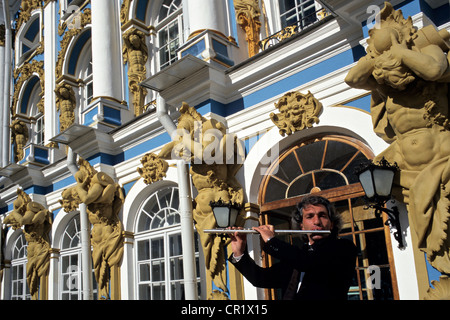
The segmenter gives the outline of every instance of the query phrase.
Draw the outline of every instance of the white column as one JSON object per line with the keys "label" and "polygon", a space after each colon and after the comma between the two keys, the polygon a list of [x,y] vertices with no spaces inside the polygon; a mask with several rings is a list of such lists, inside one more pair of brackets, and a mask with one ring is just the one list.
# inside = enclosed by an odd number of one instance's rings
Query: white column
{"label": "white column", "polygon": [[10,14],[10,8],[6,1],[2,0],[3,10],[3,14],[5,22],[5,53],[4,66],[3,101],[3,108],[2,112],[3,116],[3,123],[0,124],[2,126],[1,130],[3,131],[1,144],[7,147],[3,148],[1,157],[2,159],[2,166],[6,166],[10,161],[9,157],[10,153],[10,138],[9,140],[10,132],[9,128],[10,118],[10,111],[11,94],[10,94],[12,78],[11,76],[12,62],[12,36]]}
{"label": "white column", "polygon": [[58,273],[59,265],[60,254],[59,249],[51,249],[50,256],[50,263],[48,281],[48,300],[58,300],[59,298],[59,271]]}
{"label": "white column", "polygon": [[103,97],[112,98],[123,101],[122,86],[123,73],[122,70],[122,57],[121,48],[119,10],[117,1],[105,0],[91,0],[92,30],[92,45],[93,83],[93,90],[94,98]]}
{"label": "white column", "polygon": [[55,85],[56,81],[55,77],[56,59],[56,45],[57,33],[56,26],[54,22],[56,18],[56,1],[49,1],[44,9],[44,21],[45,25],[44,32],[44,49],[45,47],[44,56],[45,66],[44,70],[45,82],[44,107],[45,112],[44,119],[45,127],[44,125],[44,130],[45,146],[50,142],[49,140],[57,134],[57,114],[55,102]]}
{"label": "white column", "polygon": [[[4,93],[4,82],[5,76],[4,78],[5,66],[4,60],[5,58],[5,46],[1,44],[0,49],[0,97],[4,96],[3,91]],[[10,145],[9,143],[4,145],[3,140],[3,130],[0,130],[0,142],[1,140],[0,154],[4,154],[8,149]],[[5,106],[0,100],[0,126],[3,127],[3,123],[7,120],[5,119],[4,118],[4,108],[8,108],[8,106]],[[3,159],[0,159],[0,167],[3,167],[7,165],[7,163],[3,163]]]}
{"label": "white column", "polygon": [[207,29],[217,31],[227,36],[227,23],[226,19],[228,15],[225,13],[227,12],[226,1],[196,0],[187,0],[182,3],[186,6],[182,10],[187,11],[189,24],[189,33],[192,34]]}

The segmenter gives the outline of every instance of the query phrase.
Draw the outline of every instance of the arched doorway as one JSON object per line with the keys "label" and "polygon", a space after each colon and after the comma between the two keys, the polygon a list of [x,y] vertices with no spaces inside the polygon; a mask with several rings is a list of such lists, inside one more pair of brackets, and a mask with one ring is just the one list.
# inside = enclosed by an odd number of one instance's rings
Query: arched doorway
{"label": "arched doorway", "polygon": [[[349,292],[349,299],[361,300],[384,299],[398,299],[398,294],[389,231],[384,224],[386,218],[382,216],[376,216],[373,209],[364,210],[364,192],[355,173],[355,169],[363,162],[374,157],[373,152],[363,143],[357,139],[345,136],[321,134],[297,142],[282,152],[277,160],[268,169],[262,181],[259,191],[259,203],[261,211],[261,223],[275,225],[275,229],[289,229],[291,214],[296,204],[305,196],[312,193],[324,196],[334,203],[337,209],[341,214],[344,224],[340,236],[352,240],[358,248],[358,258],[353,282]],[[266,290],[266,298],[275,299],[279,298],[280,293],[275,290]],[[266,255],[263,259],[265,266],[269,266],[274,262],[271,257]],[[300,239],[289,236],[282,236],[283,240],[295,243]]]}

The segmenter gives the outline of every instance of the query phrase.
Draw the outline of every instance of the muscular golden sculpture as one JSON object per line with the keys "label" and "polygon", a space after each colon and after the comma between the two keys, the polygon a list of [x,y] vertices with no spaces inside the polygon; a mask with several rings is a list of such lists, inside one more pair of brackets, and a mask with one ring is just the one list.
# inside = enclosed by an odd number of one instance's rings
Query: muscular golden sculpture
{"label": "muscular golden sculpture", "polygon": [[75,119],[75,109],[76,105],[75,94],[73,89],[71,85],[62,83],[55,88],[57,110],[61,113],[59,114],[60,126],[60,131],[62,132],[68,128],[68,127],[74,123]]}
{"label": "muscular golden sculpture", "polygon": [[24,158],[24,151],[23,149],[28,141],[29,136],[28,129],[27,125],[21,120],[16,118],[10,125],[11,133],[11,142],[14,146],[14,161],[17,162]]}
{"label": "muscular golden sculpture", "polygon": [[148,58],[148,50],[145,39],[145,34],[141,31],[135,28],[132,28],[125,32],[123,36],[124,43],[123,54],[124,63],[128,63],[128,80],[129,88],[133,96],[133,101],[134,111],[136,116],[142,113],[146,94],[147,94],[147,90],[138,84],[146,79],[146,65]]}
{"label": "muscular golden sculpture", "polygon": [[33,300],[43,300],[47,298],[47,280],[50,262],[50,244],[49,235],[52,224],[52,218],[49,210],[39,203],[32,201],[30,197],[22,190],[18,188],[17,193],[18,197],[13,204],[13,210],[5,219],[3,223],[11,227],[15,230],[24,226],[24,234],[27,241],[27,264],[26,269],[27,279],[27,283]]}
{"label": "muscular golden sculpture", "polygon": [[401,170],[398,179],[397,198],[404,201],[408,206],[411,226],[418,238],[418,247],[427,254],[427,258],[433,267],[445,274],[450,274],[449,218],[450,193],[450,156],[449,91],[450,72],[448,51],[450,47],[449,34],[445,29],[439,32],[431,25],[419,30],[413,27],[411,18],[404,19],[400,10],[395,12],[391,4],[385,2],[385,7],[380,13],[380,22],[369,34],[367,53],[350,71],[345,80],[352,87],[370,90],[372,94],[371,111],[375,132],[391,145],[386,150],[377,156],[376,160],[384,157],[390,162],[397,162]]}
{"label": "muscular golden sculpture", "polygon": [[112,269],[117,270],[121,263],[123,254],[123,226],[118,216],[120,210],[124,201],[124,196],[122,188],[110,177],[106,174],[102,172],[97,172],[85,159],[80,159],[78,163],[80,167],[79,171],[74,175],[77,183],[74,187],[64,190],[62,194],[63,198],[62,204],[66,211],[74,208],[80,203],[86,203],[89,219],[93,226],[91,232],[91,242],[93,249],[92,257],[95,274],[98,285],[98,293],[99,299],[109,299],[110,286],[109,285]]}
{"label": "muscular golden sculpture", "polygon": [[243,150],[240,146],[235,136],[227,134],[225,126],[221,123],[213,119],[208,120],[201,116],[194,108],[184,103],[180,109],[181,114],[177,126],[179,139],[175,139],[164,147],[158,156],[164,159],[182,158],[191,164],[190,172],[193,183],[198,192],[194,202],[194,208],[193,212],[196,228],[199,234],[205,258],[207,275],[221,291],[211,292],[209,299],[223,298],[228,291],[226,281],[225,259],[223,247],[226,243],[222,242],[220,237],[204,233],[203,230],[215,228],[216,224],[210,203],[220,199],[226,202],[234,202],[242,206],[244,199],[243,190],[235,176],[243,162]]}

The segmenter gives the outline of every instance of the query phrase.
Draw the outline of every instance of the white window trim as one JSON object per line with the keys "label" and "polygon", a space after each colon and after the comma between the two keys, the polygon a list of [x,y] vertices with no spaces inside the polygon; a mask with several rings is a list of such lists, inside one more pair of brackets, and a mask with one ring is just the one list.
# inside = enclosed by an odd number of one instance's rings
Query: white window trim
{"label": "white window trim", "polygon": [[[42,40],[43,35],[41,25],[42,17],[41,10],[35,10],[29,20],[21,26],[21,27],[16,38],[16,51],[15,49],[16,57],[16,65],[21,65],[39,46]],[[37,37],[37,41],[32,42],[24,37],[32,23],[33,23],[38,19],[39,21],[39,28]],[[22,44],[26,45],[30,48],[25,54],[22,49]]]}
{"label": "white window trim", "polygon": [[[157,63],[157,70],[161,70],[160,52],[159,41],[159,34],[163,29],[168,27],[169,24],[178,19],[178,27],[179,47],[181,47],[186,39],[184,39],[183,12],[182,5],[181,7],[158,23],[155,29],[156,33],[155,42],[156,53],[155,55]],[[178,60],[176,57],[173,62],[169,62],[165,67],[170,65],[174,62]]]}

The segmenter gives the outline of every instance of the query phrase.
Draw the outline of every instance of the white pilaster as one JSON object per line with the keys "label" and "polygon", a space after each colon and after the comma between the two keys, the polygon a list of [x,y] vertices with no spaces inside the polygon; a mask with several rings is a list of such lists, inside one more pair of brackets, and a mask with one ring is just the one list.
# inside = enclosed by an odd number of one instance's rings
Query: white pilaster
{"label": "white pilaster", "polygon": [[129,232],[124,232],[124,249],[123,260],[121,268],[121,300],[135,300],[135,278],[134,263],[135,261],[133,255],[134,241],[134,237],[133,233]]}

